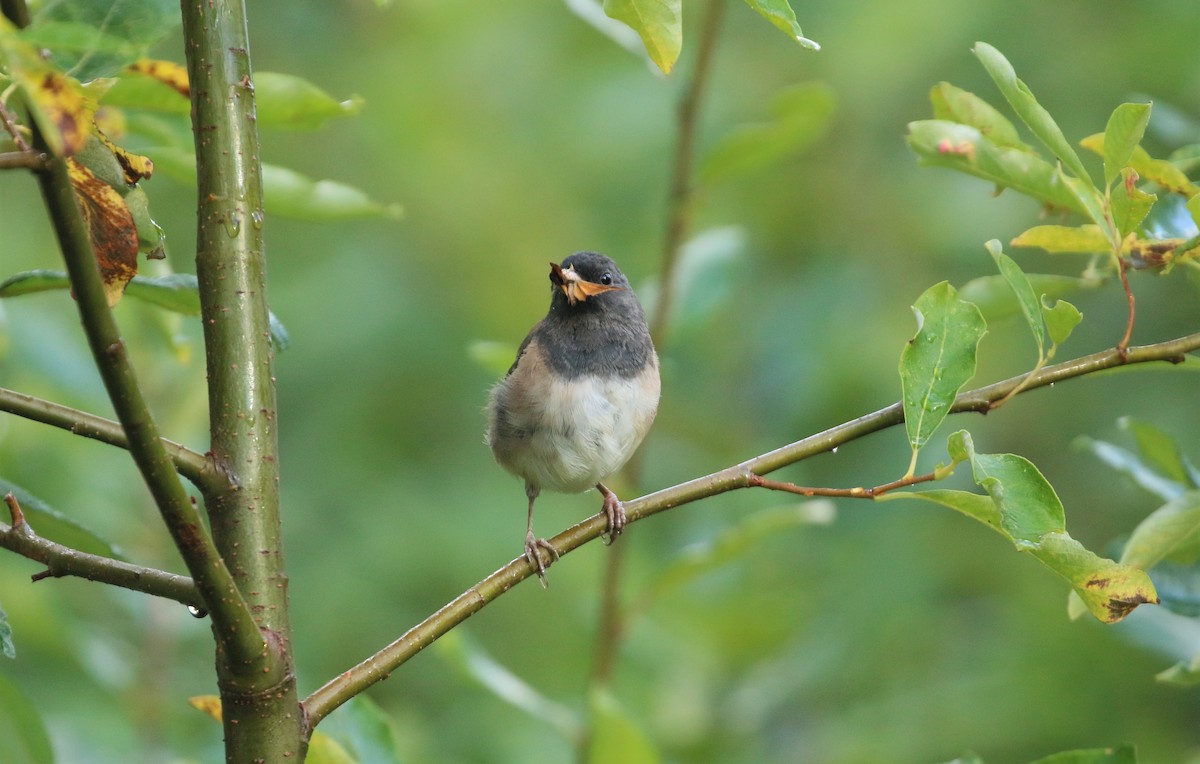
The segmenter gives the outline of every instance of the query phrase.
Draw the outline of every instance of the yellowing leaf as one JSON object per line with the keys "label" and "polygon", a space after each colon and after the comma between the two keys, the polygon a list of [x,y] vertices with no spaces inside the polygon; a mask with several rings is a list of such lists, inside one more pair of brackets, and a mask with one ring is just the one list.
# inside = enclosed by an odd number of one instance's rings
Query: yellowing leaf
{"label": "yellowing leaf", "polygon": [[1106,253],[1111,251],[1111,245],[1099,226],[1092,224],[1086,224],[1078,227],[1055,225],[1040,225],[1027,230],[1012,240],[1011,245],[1017,247],[1038,247],[1048,252],[1063,253]]}
{"label": "yellowing leaf", "polygon": [[93,248],[102,277],[108,304],[113,307],[121,298],[126,285],[136,273],[139,242],[137,229],[132,216],[122,197],[114,188],[98,178],[82,164],[69,159],[68,167],[77,202],[88,229]]}
{"label": "yellowing leaf", "polygon": [[220,723],[223,719],[222,712],[222,706],[220,698],[214,695],[203,695],[201,696],[195,696],[188,699],[188,704],[194,708],[208,715]]}
{"label": "yellowing leaf", "polygon": [[86,94],[78,81],[59,71],[41,57],[36,49],[20,37],[10,22],[0,16],[0,58],[6,59],[12,80],[21,86],[32,116],[41,132],[49,151],[56,156],[70,156],[86,145],[97,106]]}
{"label": "yellowing leaf", "polygon": [[140,73],[158,81],[173,89],[185,98],[190,98],[190,85],[187,72],[185,67],[173,62],[161,60],[142,59],[126,68],[130,71]]}
{"label": "yellowing leaf", "polygon": [[682,16],[681,0],[604,0],[604,11],[610,17],[628,25],[639,34],[651,59],[665,74],[669,74],[679,56],[682,45]]}
{"label": "yellowing leaf", "polygon": [[125,180],[129,185],[133,185],[142,179],[148,179],[152,176],[154,168],[153,162],[147,157],[135,154],[115,144],[102,132],[97,129],[96,134],[105,147],[111,152],[121,166]]}

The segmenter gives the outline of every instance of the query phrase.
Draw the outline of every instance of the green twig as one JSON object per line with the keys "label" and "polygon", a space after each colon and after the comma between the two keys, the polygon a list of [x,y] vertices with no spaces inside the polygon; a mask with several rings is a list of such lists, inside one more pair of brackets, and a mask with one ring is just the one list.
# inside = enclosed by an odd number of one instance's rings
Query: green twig
{"label": "green twig", "polygon": [[[523,555],[500,568],[366,660],[333,678],[303,701],[310,730],[334,709],[391,673],[427,646],[535,572]],[[818,454],[828,452],[853,440],[903,422],[903,405],[898,403],[730,467],[624,503],[629,523],[711,496],[752,486],[755,478]],[[1024,385],[1023,393],[1055,383],[1130,364],[1183,361],[1187,353],[1200,349],[1200,332],[1160,343],[1129,348],[1123,360],[1114,348],[1047,367]],[[959,394],[949,412],[954,413],[972,412],[987,413],[992,402],[1001,398],[1025,380],[1026,374]],[[604,535],[608,525],[602,512],[568,528],[549,541],[564,555]]]}
{"label": "green twig", "polygon": [[[695,149],[695,136],[702,99],[707,87],[725,0],[709,0],[704,11],[693,70],[684,87],[677,109],[676,140],[668,198],[667,222],[660,263],[658,296],[649,323],[652,341],[660,354],[665,346],[667,324],[673,297],[676,265],[689,229],[695,191],[692,178]],[[619,598],[627,544],[615,544],[605,558],[596,638],[590,682],[600,688],[609,684],[625,626]],[[640,450],[624,469],[632,484],[637,485],[641,470]],[[585,735],[578,745],[581,752],[587,749],[589,743]]]}
{"label": "green twig", "polygon": [[[125,432],[120,423],[86,412],[5,388],[0,388],[0,410],[9,413],[66,430],[73,434],[92,439],[127,450],[129,446]],[[171,440],[162,439],[162,444],[178,472],[202,490],[233,490],[228,478],[218,471],[212,461],[205,456]]]}
{"label": "green twig", "polygon": [[28,151],[21,151],[0,153],[0,170],[9,169],[23,169],[40,170],[44,168],[48,158],[45,153],[30,150]]}
{"label": "green twig", "polygon": [[203,603],[193,581],[187,577],[147,567],[134,565],[107,557],[83,552],[38,536],[25,519],[15,497],[10,493],[4,497],[12,516],[12,526],[0,523],[0,546],[46,566],[46,570],[34,575],[31,580],[37,581],[44,578],[70,576],[79,577],[173,600],[197,610],[203,609]]}

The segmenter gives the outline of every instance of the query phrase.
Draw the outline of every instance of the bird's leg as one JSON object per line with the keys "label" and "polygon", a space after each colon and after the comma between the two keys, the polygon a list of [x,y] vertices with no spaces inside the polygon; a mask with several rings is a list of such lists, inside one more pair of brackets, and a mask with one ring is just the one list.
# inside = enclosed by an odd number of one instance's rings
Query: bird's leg
{"label": "bird's leg", "polygon": [[524,548],[524,556],[535,569],[543,588],[549,587],[545,572],[549,563],[543,563],[540,551],[544,549],[549,555],[550,563],[558,560],[560,556],[559,552],[551,543],[544,539],[536,537],[533,532],[533,513],[534,503],[540,492],[539,488],[527,482],[526,489],[528,500],[527,530]]}
{"label": "bird's leg", "polygon": [[626,513],[623,504],[613,492],[601,483],[597,483],[595,487],[603,496],[603,511],[607,519],[608,527],[608,538],[607,543],[612,543],[623,530],[627,521]]}

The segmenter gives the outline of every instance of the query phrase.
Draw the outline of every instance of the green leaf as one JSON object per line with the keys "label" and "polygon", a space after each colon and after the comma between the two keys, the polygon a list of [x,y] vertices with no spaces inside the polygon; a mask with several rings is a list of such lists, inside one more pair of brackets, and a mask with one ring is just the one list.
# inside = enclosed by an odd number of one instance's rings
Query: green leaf
{"label": "green leaf", "polygon": [[959,390],[975,374],[977,346],[986,330],[986,324],[977,307],[960,299],[949,282],[941,282],[923,293],[912,307],[918,323],[918,332],[906,345],[899,361],[907,435],[914,452],[923,446],[945,417]]}
{"label": "green leaf", "polygon": [[164,114],[185,115],[190,114],[190,100],[177,91],[155,78],[135,73],[125,73],[116,80],[100,99],[102,105],[119,107],[125,109],[140,109]]}
{"label": "green leaf", "polygon": [[1149,568],[1175,551],[1183,543],[1200,531],[1200,491],[1194,490],[1181,494],[1150,514],[1136,527],[1126,543],[1121,556],[1121,562],[1143,568]]}
{"label": "green leaf", "polygon": [[580,734],[581,724],[575,713],[565,706],[546,697],[526,682],[497,661],[480,646],[467,638],[460,628],[434,642],[434,651],[465,676],[475,681],[502,700],[536,718],[548,723],[559,731],[566,739],[574,739]]}
{"label": "green leaf", "polygon": [[1003,252],[999,241],[994,239],[986,242],[985,247],[996,263],[1001,275],[1008,284],[1016,297],[1019,308],[1033,334],[1037,348],[1039,360],[1044,356],[1045,346],[1045,328],[1039,299],[1028,279],[1015,261]]}
{"label": "green leaf", "polygon": [[339,101],[311,82],[293,75],[273,72],[256,72],[253,77],[258,125],[265,127],[274,127],[299,130],[313,130],[319,128],[332,118],[358,115],[364,102],[357,96],[345,101]]}
{"label": "green leaf", "polygon": [[1182,661],[1169,668],[1155,675],[1156,681],[1181,687],[1193,687],[1200,684],[1200,653],[1189,661]]}
{"label": "green leaf", "polygon": [[[69,2],[42,3],[30,29],[39,27],[91,29],[95,42],[90,43],[78,32],[52,32],[70,44],[59,46],[46,44],[56,65],[82,80],[88,80],[111,73],[140,57],[151,47],[180,26],[179,5],[168,0],[73,0]],[[68,34],[80,38],[71,43]]]}
{"label": "green leaf", "polygon": [[1111,244],[1100,227],[1094,224],[1085,224],[1080,226],[1040,225],[1027,230],[1012,240],[1011,245],[1017,247],[1037,247],[1052,253],[1111,253]]}
{"label": "green leaf", "polygon": [[607,15],[628,25],[639,34],[651,59],[664,74],[669,74],[678,58],[682,45],[681,0],[604,0],[604,10]]}
{"label": "green leaf", "polygon": [[53,764],[56,759],[44,721],[36,708],[29,699],[4,673],[0,673],[0,740],[4,741],[3,747],[5,764]]}
{"label": "green leaf", "polygon": [[1200,194],[1195,194],[1186,202],[1186,207],[1191,216],[1193,221],[1200,227]]}
{"label": "green leaf", "polygon": [[1119,246],[1120,240],[1111,237],[1109,229],[1106,225],[1105,203],[1104,199],[1096,189],[1088,182],[1067,175],[1059,168],[1056,174],[1059,180],[1076,200],[1079,207],[1090,220],[1100,226],[1113,249]]}
{"label": "green leaf", "polygon": [[1002,527],[1000,511],[990,496],[960,490],[944,489],[934,489],[922,491],[891,491],[875,498],[876,502],[898,499],[917,499],[937,504],[957,511],[980,522],[1004,536],[1010,538]]}
{"label": "green leaf", "polygon": [[1065,532],[1065,514],[1062,504],[1049,484],[1033,464],[1023,457],[1012,454],[980,454],[975,451],[971,437],[966,431],[959,431],[950,436],[957,449],[964,450],[969,455],[975,482],[986,491],[996,504],[1001,516],[1001,525],[1004,532],[1018,544],[1037,545],[1046,534]]}
{"label": "green leaf", "polygon": [[[381,217],[400,218],[404,212],[399,204],[387,205],[374,201],[364,192],[354,187],[331,180],[316,181],[287,168],[264,164],[262,170],[264,193],[264,208],[268,214],[303,220],[329,222]],[[195,183],[196,175],[194,154],[188,150],[160,147],[145,151],[164,174],[182,182]]]}
{"label": "green leaf", "polygon": [[1123,745],[1116,748],[1083,749],[1063,752],[1039,759],[1031,764],[1137,764],[1136,749],[1131,745]]}
{"label": "green leaf", "polygon": [[1011,64],[995,47],[983,42],[977,42],[973,50],[1010,105],[1021,119],[1074,176],[1095,187],[1088,172],[1052,117],[1037,101],[1028,87],[1017,77]]}
{"label": "green leaf", "polygon": [[1119,419],[1118,424],[1122,429],[1132,434],[1140,453],[1156,469],[1171,480],[1196,488],[1200,488],[1195,482],[1177,442],[1163,430],[1148,422],[1132,417],[1126,416]]}
{"label": "green leaf", "polygon": [[[988,323],[1019,314],[1021,309],[1015,294],[1001,275],[979,277],[968,282],[959,290],[959,297],[976,305]],[[1039,274],[1027,274],[1027,278],[1037,294],[1052,298],[1059,298],[1075,293],[1082,289],[1094,289],[1100,284],[1097,280],[1055,275]]]}
{"label": "green leaf", "polygon": [[[323,721],[319,730],[354,761],[364,764],[400,764],[401,759],[388,715],[367,695],[359,694],[338,710],[337,714],[332,715]],[[310,748],[307,764],[312,764],[312,749]]]}
{"label": "green leaf", "polygon": [[1082,321],[1082,314],[1074,305],[1064,300],[1055,300],[1052,305],[1044,293],[1041,299],[1042,315],[1053,346],[1061,345],[1067,340],[1074,329]]}
{"label": "green leaf", "polygon": [[1110,191],[1110,201],[1113,219],[1122,238],[1138,229],[1157,200],[1157,196],[1143,191],[1136,185],[1137,176],[1135,171],[1128,167],[1120,171],[1121,182],[1115,185]]}
{"label": "green leaf", "polygon": [[1121,620],[1140,604],[1157,603],[1158,598],[1150,578],[1140,568],[1099,557],[1088,550],[1066,533],[1064,508],[1053,489],[1034,465],[1025,458],[1012,454],[981,454],[975,451],[971,436],[964,430],[950,435],[948,450],[956,459],[965,454],[970,458],[975,482],[987,491],[999,511],[1002,531],[1012,539],[1018,550],[1027,551],[1048,567],[1066,579],[1093,615],[1103,622],[1110,623]]}
{"label": "green leaf", "polygon": [[951,168],[991,182],[1000,188],[1009,188],[1051,206],[1087,214],[1087,209],[1072,191],[1061,182],[1055,167],[1035,153],[994,144],[983,136],[977,128],[945,120],[927,120],[909,123],[907,141],[923,165]]}
{"label": "green leaf", "polygon": [[[158,277],[134,276],[126,286],[125,295],[141,300],[183,315],[198,316],[201,311],[196,275],[176,273]],[[65,272],[51,270],[34,270],[18,274],[0,283],[0,299],[43,291],[70,288],[70,282]],[[290,339],[286,328],[272,312],[268,315],[271,338],[277,351],[283,351],[290,345]]]}
{"label": "green leaf", "polygon": [[83,525],[53,508],[22,487],[0,478],[0,496],[12,493],[19,503],[26,520],[35,533],[44,538],[62,545],[87,553],[118,559],[124,559],[123,553],[116,547]]}
{"label": "green leaf", "polygon": [[806,525],[823,525],[831,523],[835,515],[835,507],[830,501],[811,501],[778,507],[757,512],[711,539],[689,547],[673,559],[654,576],[642,591],[630,609],[631,613],[644,612],[649,606],[708,573],[732,562],[750,552],[765,539],[773,537],[788,529]]}
{"label": "green leaf", "polygon": [[1163,608],[1173,613],[1193,619],[1200,618],[1200,565],[1175,563],[1168,560],[1162,560],[1153,568],[1153,577]]}
{"label": "green leaf", "polygon": [[1140,144],[1150,117],[1151,104],[1125,103],[1118,106],[1111,114],[1104,133],[1104,161],[1105,183],[1110,186],[1128,165],[1134,149]]}
{"label": "green leaf", "polygon": [[802,83],[785,89],[773,98],[771,121],[738,126],[720,141],[702,162],[699,176],[704,183],[711,183],[758,170],[807,149],[827,133],[835,107],[834,94],[828,84],[818,83]]}
{"label": "green leaf", "polygon": [[[1189,198],[1198,192],[1200,188],[1191,182],[1183,171],[1170,161],[1152,158],[1141,146],[1135,146],[1127,162],[1128,166],[1133,168],[1142,179],[1153,182],[1165,189]],[[1080,141],[1081,146],[1101,156],[1106,156],[1105,134],[1093,134]]]}
{"label": "green leaf", "polygon": [[1162,475],[1144,462],[1135,454],[1114,444],[1079,435],[1072,444],[1077,448],[1086,449],[1110,467],[1132,479],[1136,485],[1166,501],[1172,500],[1187,491],[1189,486],[1171,479]]}
{"label": "green leaf", "polygon": [[[701,231],[686,242],[679,253],[675,279],[673,283],[674,307],[669,316],[668,334],[703,327],[737,290],[737,284],[744,274],[746,239],[745,233],[739,226],[722,226]],[[648,315],[652,314],[661,293],[660,284],[656,276],[651,278],[637,291]]]}
{"label": "green leaf", "polygon": [[325,733],[323,729],[314,732],[310,741],[305,761],[309,764],[359,764],[362,760],[352,756],[336,739]]}
{"label": "green leaf", "polygon": [[0,654],[14,660],[16,656],[15,647],[12,637],[12,628],[8,621],[6,613],[0,607]]}
{"label": "green leaf", "polygon": [[814,41],[805,37],[799,25],[794,11],[787,0],[746,0],[747,4],[778,29],[803,47],[812,50],[820,50],[820,45]]}
{"label": "green leaf", "polygon": [[610,692],[600,687],[589,692],[589,708],[591,716],[591,733],[587,755],[584,760],[593,764],[657,764],[662,758],[650,739],[633,718]]}
{"label": "green leaf", "polygon": [[496,341],[488,341],[478,340],[469,344],[467,350],[469,358],[490,374],[497,377],[505,375],[512,365],[517,353],[518,347],[515,343]]}
{"label": "green leaf", "polygon": [[943,81],[933,87],[930,94],[935,119],[951,121],[976,128],[982,136],[996,146],[1012,148],[1028,152],[1033,151],[1028,145],[1021,141],[1016,129],[1006,117],[984,100],[973,93],[961,89]]}

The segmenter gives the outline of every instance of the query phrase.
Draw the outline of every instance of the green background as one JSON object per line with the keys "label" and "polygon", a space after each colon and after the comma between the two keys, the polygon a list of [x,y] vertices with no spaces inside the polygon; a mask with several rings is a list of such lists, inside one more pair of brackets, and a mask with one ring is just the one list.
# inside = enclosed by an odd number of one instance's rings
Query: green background
{"label": "green background", "polygon": [[[299,74],[339,97],[363,96],[363,114],[312,132],[264,131],[264,160],[361,186],[379,201],[404,204],[406,219],[324,224],[267,219],[271,304],[293,340],[277,359],[285,533],[301,693],[349,667],[520,552],[525,499],[520,484],[495,465],[482,439],[484,402],[496,374],[471,358],[476,341],[518,342],[547,308],[547,262],[584,248],[611,254],[643,295],[659,270],[677,95],[692,66],[700,4],[685,4],[685,50],[675,74],[665,79],[555,2],[402,2],[381,11],[372,4],[274,0],[249,4],[254,68]],[[1002,50],[1073,141],[1099,130],[1120,101],[1155,100],[1147,147],[1158,156],[1197,137],[1194,123],[1171,122],[1168,107],[1200,115],[1200,21],[1191,2],[796,2],[804,33],[824,46],[819,54],[798,49],[741,2],[729,2],[697,131],[701,154],[737,125],[767,119],[773,94],[799,82],[824,81],[838,106],[829,134],[805,154],[703,190],[694,206],[694,233],[717,230],[716,264],[679,274],[692,283],[663,349],[663,402],[644,450],[641,486],[619,485],[624,497],[710,472],[899,400],[898,354],[916,328],[908,307],[928,285],[995,273],[983,241],[1010,238],[1043,219],[1036,203],[951,172],[921,169],[903,143],[906,122],[929,117],[928,88],[942,79],[1003,103],[969,49],[980,38]],[[1196,650],[1195,623],[1142,609],[1120,626],[1067,621],[1065,583],[989,531],[951,512],[914,502],[840,502],[834,524],[782,530],[729,564],[674,591],[630,625],[613,685],[619,699],[670,762],[937,762],[974,748],[989,762],[1022,762],[1068,748],[1137,743],[1143,763],[1200,760],[1196,693],[1154,683],[1153,674]],[[219,728],[184,702],[214,689],[208,628],[175,605],[73,579],[27,584],[35,564],[0,553],[0,601],[12,624],[18,660],[0,659],[0,669],[44,714],[60,761],[219,761]],[[1099,552],[1156,506],[1156,501],[1071,444],[1081,434],[1129,444],[1115,420],[1129,414],[1159,424],[1200,461],[1195,375],[1149,372],[1080,380],[1022,396],[991,416],[959,415],[982,452],[1018,452],[1038,465],[1062,497],[1072,535]],[[403,761],[567,761],[573,748],[551,725],[503,702],[431,649],[369,692],[393,720]],[[134,561],[180,569],[138,475],[123,452],[8,416],[0,418],[0,473],[115,542]],[[584,707],[606,547],[592,543],[553,568],[548,592],[528,581],[464,625],[472,641],[547,696],[577,710]],[[64,292],[6,301],[0,338],[0,384],[104,414],[111,413]],[[116,309],[163,432],[204,451],[204,372],[197,320],[170,321],[129,299]],[[741,491],[663,514],[628,529],[625,594],[632,597],[681,553],[786,497]],[[896,427],[776,475],[806,485],[875,485],[900,476],[910,456],[903,430]],[[35,185],[25,173],[0,173],[3,274],[59,264]],[[1200,314],[1194,282],[1137,272],[1136,344],[1194,332]],[[159,177],[145,183],[175,269],[192,272],[194,190]],[[1059,359],[1112,347],[1125,325],[1124,299],[1116,283],[1074,299],[1086,317]],[[1023,321],[993,322],[980,348],[979,384],[1024,372],[1036,357]],[[596,494],[542,497],[536,527],[547,536],[597,510]],[[1078,274],[1084,260],[1015,252],[1025,271]],[[946,429],[934,438],[920,466],[943,460]],[[183,60],[177,34],[155,49],[159,57]]]}

